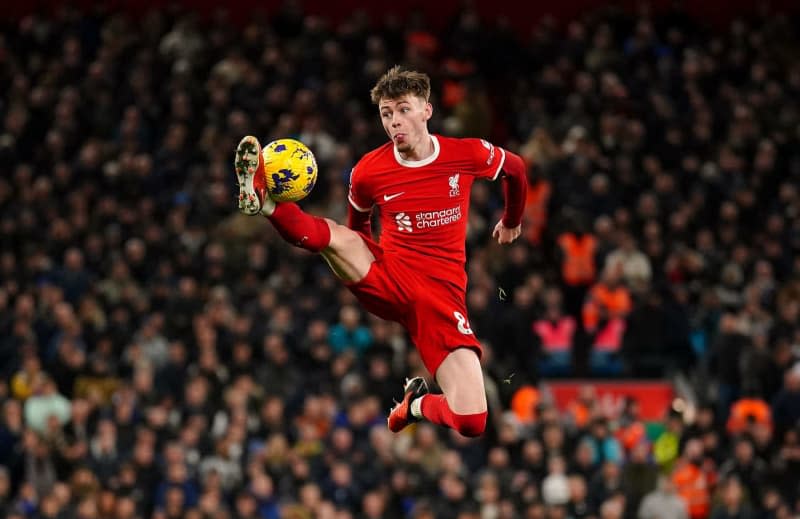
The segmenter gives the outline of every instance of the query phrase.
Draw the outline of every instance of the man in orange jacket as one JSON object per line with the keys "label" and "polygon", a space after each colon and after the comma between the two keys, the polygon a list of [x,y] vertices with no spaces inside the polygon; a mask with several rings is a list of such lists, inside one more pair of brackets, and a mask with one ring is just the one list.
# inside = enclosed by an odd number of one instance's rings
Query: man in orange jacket
{"label": "man in orange jacket", "polygon": [[676,488],[678,493],[686,503],[690,519],[704,519],[709,516],[711,505],[711,488],[716,478],[714,473],[705,466],[703,451],[703,446],[701,440],[695,438],[688,441],[685,446],[683,455],[678,461],[672,476],[672,481]]}

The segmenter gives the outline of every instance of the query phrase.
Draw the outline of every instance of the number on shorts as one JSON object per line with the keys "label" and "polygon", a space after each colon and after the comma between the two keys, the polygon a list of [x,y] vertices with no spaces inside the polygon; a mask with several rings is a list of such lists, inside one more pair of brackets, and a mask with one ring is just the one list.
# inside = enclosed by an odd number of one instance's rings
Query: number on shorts
{"label": "number on shorts", "polygon": [[453,314],[457,321],[457,328],[459,332],[465,335],[472,335],[473,332],[467,319],[464,315],[457,311],[454,311]]}

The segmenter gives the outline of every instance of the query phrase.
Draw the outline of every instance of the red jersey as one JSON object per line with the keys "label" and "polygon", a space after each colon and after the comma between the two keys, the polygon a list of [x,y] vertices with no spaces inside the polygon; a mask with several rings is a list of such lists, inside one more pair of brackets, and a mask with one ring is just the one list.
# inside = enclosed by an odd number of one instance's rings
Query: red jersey
{"label": "red jersey", "polygon": [[349,201],[356,211],[369,212],[375,204],[379,207],[381,228],[380,244],[386,253],[401,256],[410,267],[431,277],[453,283],[466,289],[466,274],[464,267],[466,259],[465,246],[471,185],[476,178],[496,179],[504,165],[506,152],[484,140],[471,138],[463,139],[431,135],[434,151],[432,155],[420,161],[410,161],[402,158],[391,141],[366,154],[351,171]]}

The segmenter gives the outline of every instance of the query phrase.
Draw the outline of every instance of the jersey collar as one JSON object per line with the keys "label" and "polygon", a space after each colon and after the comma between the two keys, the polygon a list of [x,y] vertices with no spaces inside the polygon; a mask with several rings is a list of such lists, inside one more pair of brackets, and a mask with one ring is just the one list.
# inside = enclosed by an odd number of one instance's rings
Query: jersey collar
{"label": "jersey collar", "polygon": [[406,167],[416,168],[428,165],[435,161],[439,157],[440,148],[438,140],[432,133],[430,137],[432,141],[434,149],[433,153],[428,157],[424,159],[416,161],[408,160],[402,158],[397,150],[396,146],[393,146],[394,157],[399,164]]}

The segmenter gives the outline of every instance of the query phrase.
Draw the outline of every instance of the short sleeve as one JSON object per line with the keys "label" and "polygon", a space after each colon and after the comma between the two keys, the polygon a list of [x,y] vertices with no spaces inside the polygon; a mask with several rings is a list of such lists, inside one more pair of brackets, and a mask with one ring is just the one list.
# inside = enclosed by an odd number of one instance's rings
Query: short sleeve
{"label": "short sleeve", "polygon": [[494,146],[493,144],[483,139],[477,139],[471,138],[465,140],[470,148],[474,163],[475,173],[476,177],[486,178],[494,181],[498,176],[505,162],[505,152],[502,148]]}
{"label": "short sleeve", "polygon": [[371,199],[368,194],[363,181],[357,173],[356,166],[351,170],[350,177],[350,183],[348,195],[348,200],[354,209],[360,212],[367,212],[371,210],[372,204]]}

